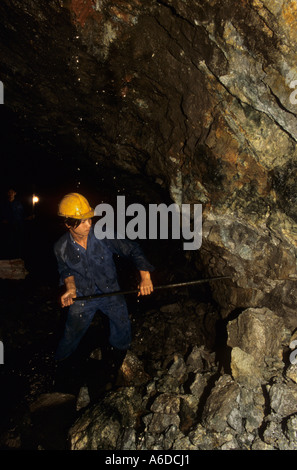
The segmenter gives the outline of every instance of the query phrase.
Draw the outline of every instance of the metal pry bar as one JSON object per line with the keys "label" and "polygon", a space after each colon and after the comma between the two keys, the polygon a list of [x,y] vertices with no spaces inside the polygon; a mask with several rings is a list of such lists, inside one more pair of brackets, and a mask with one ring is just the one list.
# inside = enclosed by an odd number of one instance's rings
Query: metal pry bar
{"label": "metal pry bar", "polygon": [[[184,282],[164,285],[154,287],[154,291],[164,289],[174,288],[188,286],[214,281],[226,279],[231,279],[231,276],[219,276],[221,277],[216,277]],[[103,297],[118,295],[125,295],[138,293],[140,289],[133,289],[135,290],[122,291],[118,291],[98,294],[73,298],[73,301],[87,301]]]}

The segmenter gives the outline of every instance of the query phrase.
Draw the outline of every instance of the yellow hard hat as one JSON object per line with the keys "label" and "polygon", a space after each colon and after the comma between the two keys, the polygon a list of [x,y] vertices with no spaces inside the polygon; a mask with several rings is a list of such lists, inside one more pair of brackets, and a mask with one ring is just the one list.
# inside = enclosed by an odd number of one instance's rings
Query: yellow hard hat
{"label": "yellow hard hat", "polygon": [[72,218],[77,219],[86,219],[90,218],[94,216],[94,209],[91,208],[86,198],[78,193],[70,193],[65,195],[61,201],[59,205],[58,214],[60,216]]}

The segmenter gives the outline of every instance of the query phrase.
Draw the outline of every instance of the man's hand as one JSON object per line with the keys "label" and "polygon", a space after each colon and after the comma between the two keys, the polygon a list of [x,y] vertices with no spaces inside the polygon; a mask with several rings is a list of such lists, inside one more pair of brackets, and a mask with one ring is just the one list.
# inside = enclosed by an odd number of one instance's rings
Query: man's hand
{"label": "man's hand", "polygon": [[73,304],[74,302],[72,299],[76,297],[76,291],[72,291],[66,291],[61,297],[61,303],[62,307],[67,307]]}
{"label": "man's hand", "polygon": [[138,296],[143,295],[148,295],[152,293],[153,291],[153,285],[151,279],[150,272],[148,271],[140,271],[140,274],[141,278],[140,283],[138,287],[139,289]]}
{"label": "man's hand", "polygon": [[74,276],[71,276],[65,279],[66,292],[61,296],[61,303],[62,307],[67,307],[73,304],[74,303],[72,299],[76,297],[76,287],[75,283]]}

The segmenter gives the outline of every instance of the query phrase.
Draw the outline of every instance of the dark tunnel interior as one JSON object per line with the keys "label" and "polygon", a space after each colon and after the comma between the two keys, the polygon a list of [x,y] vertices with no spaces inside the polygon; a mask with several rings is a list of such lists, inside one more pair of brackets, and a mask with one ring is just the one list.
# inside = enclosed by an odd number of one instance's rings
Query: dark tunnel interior
{"label": "dark tunnel interior", "polygon": [[[144,0],[1,0],[0,11],[0,450],[79,450],[130,451],[263,450],[297,450],[297,373],[291,350],[296,341],[297,263],[296,220],[297,131],[296,122],[296,0],[247,0]],[[102,302],[74,352],[58,363],[55,354],[69,317],[75,324],[71,331],[84,328],[92,298],[76,309],[60,306],[65,287],[60,281],[54,246],[69,229],[73,237],[59,245],[60,261],[65,247],[67,269],[72,266],[80,283],[81,266],[76,257],[89,257],[85,234],[78,243],[79,227],[67,224],[57,211],[62,198],[71,192],[83,195],[94,209],[104,203],[110,206],[116,228],[133,228],[131,239],[137,242],[154,270],[150,274],[155,290],[147,296],[126,293],[142,284],[134,250],[130,260],[114,254],[118,282],[127,304],[132,332],[132,343],[122,350],[108,343],[119,317],[113,322],[113,308],[122,313],[123,305]],[[12,187],[24,210],[24,223],[17,237],[7,221],[7,193]],[[184,209],[176,231],[176,219],[163,215],[156,225],[149,209],[160,206]],[[95,262],[109,283],[112,277],[95,250],[85,266],[84,277]],[[184,241],[189,235],[202,241],[186,250]],[[123,220],[119,199],[130,209]],[[121,333],[127,332],[127,318],[121,318]],[[99,295],[100,287],[93,281],[92,294]],[[93,228],[102,215],[92,217]],[[145,268],[145,284],[152,288]],[[138,207],[142,217],[133,219]]]}

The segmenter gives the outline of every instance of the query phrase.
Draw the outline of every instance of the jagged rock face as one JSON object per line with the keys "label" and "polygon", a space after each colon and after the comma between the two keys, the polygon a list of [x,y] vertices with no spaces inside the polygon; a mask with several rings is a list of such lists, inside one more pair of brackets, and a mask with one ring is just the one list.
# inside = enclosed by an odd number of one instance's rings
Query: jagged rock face
{"label": "jagged rock face", "polygon": [[[187,357],[176,353],[166,368],[157,370],[151,379],[143,382],[144,388],[132,386],[119,389],[117,393],[111,392],[105,396],[104,401],[84,410],[69,431],[71,450],[95,450],[110,449],[133,450],[240,450],[292,450],[296,449],[296,363],[288,367],[284,352],[290,340],[290,335],[281,319],[272,310],[249,308],[227,326],[228,343],[232,349],[231,354],[231,374],[221,371],[214,354],[210,354],[208,362],[203,361],[206,351],[204,347],[194,346]],[[133,360],[133,352],[127,362]],[[129,366],[122,369],[124,375]]]}
{"label": "jagged rock face", "polygon": [[216,296],[226,316],[235,309],[253,306],[269,306],[280,298],[292,299],[278,309],[283,315],[290,317],[296,298],[294,285],[273,281],[296,273],[296,240],[295,236],[296,208],[296,106],[291,86],[297,75],[295,50],[297,6],[295,1],[247,0],[239,3],[235,1],[205,0],[198,2],[180,0],[146,1],[79,0],[39,2],[27,0],[21,3],[2,1],[1,78],[5,85],[7,106],[24,118],[21,125],[38,133],[43,143],[49,141],[71,160],[74,148],[76,155],[95,164],[117,167],[136,175],[145,174],[165,188],[177,203],[202,203],[207,228],[199,255],[199,262],[213,274],[232,274],[232,283],[224,283]]}

